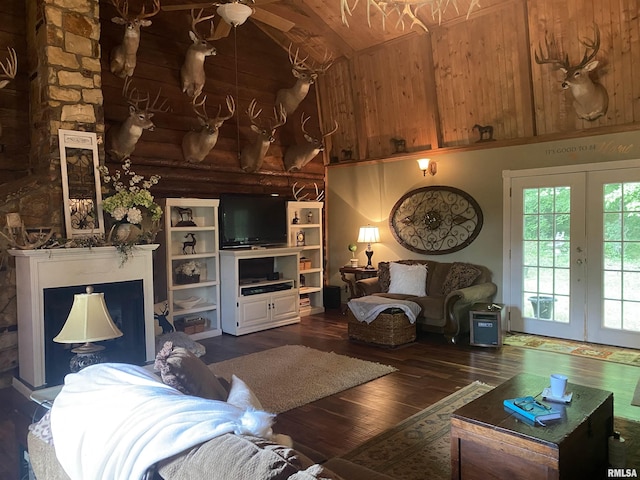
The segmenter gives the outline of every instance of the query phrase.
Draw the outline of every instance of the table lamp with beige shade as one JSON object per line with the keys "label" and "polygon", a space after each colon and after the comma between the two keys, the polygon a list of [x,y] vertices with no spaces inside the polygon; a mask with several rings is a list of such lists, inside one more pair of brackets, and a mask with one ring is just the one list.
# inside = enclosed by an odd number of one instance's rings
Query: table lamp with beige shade
{"label": "table lamp with beige shade", "polygon": [[101,354],[105,347],[91,343],[117,338],[123,335],[110,316],[104,298],[104,293],[94,293],[92,286],[86,286],[86,293],[74,295],[74,300],[68,317],[62,329],[53,341],[58,343],[77,344],[83,344],[71,350],[75,354],[70,361],[70,372],[76,372],[87,366],[103,362],[106,358]]}
{"label": "table lamp with beige shade", "polygon": [[371,243],[376,243],[380,242],[380,236],[378,227],[368,225],[360,227],[357,243],[367,243],[367,249],[365,252],[368,262],[365,268],[368,269],[374,269],[371,260],[373,254],[373,250],[371,248]]}

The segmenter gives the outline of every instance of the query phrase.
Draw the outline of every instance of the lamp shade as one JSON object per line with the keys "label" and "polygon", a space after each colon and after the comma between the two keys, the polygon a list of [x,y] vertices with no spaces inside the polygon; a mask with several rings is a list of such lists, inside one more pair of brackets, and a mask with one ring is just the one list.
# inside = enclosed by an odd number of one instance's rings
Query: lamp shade
{"label": "lamp shade", "polygon": [[234,26],[242,25],[253,12],[252,8],[244,4],[237,2],[233,2],[220,5],[217,9],[217,12],[227,24]]}
{"label": "lamp shade", "polygon": [[52,340],[58,343],[80,343],[107,340],[122,336],[123,334],[114,323],[107,309],[105,302],[103,293],[93,293],[93,288],[88,286],[85,294],[75,294],[73,304],[67,319],[60,333]]}
{"label": "lamp shade", "polygon": [[376,243],[380,241],[379,228],[369,225],[360,227],[358,239],[357,241],[360,243]]}

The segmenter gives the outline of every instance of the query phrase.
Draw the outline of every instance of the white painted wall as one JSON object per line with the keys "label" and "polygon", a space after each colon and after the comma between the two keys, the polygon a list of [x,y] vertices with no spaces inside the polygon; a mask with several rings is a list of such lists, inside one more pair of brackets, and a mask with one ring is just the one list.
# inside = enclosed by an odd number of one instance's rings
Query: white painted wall
{"label": "white painted wall", "polygon": [[[434,176],[423,177],[415,159],[389,160],[362,164],[332,165],[327,168],[326,199],[327,271],[329,285],[340,285],[343,299],[347,297],[338,271],[341,266],[348,264],[351,255],[346,246],[356,241],[359,227],[368,224],[379,226],[382,242],[372,245],[374,251],[373,262],[413,258],[428,258],[445,261],[466,261],[485,265],[491,270],[498,289],[496,300],[500,301],[502,293],[502,227],[503,223],[502,186],[502,171],[640,158],[640,131],[623,133],[593,136],[567,140],[462,152],[451,151],[430,156],[438,162],[438,173]],[[468,193],[479,203],[484,215],[484,224],[478,237],[468,247],[449,255],[422,256],[403,247],[393,237],[388,224],[388,215],[395,204],[406,192],[429,185],[443,185],[456,187]],[[366,264],[365,245],[359,245],[357,253],[361,266]]]}

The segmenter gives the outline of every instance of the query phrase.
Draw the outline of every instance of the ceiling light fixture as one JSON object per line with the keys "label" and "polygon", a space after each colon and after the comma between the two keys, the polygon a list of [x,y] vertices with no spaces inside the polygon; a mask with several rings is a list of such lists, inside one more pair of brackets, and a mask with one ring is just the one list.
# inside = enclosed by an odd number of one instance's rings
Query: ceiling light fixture
{"label": "ceiling light fixture", "polygon": [[234,27],[241,25],[250,17],[253,12],[252,8],[242,3],[236,2],[223,4],[217,8],[218,15],[228,24]]}
{"label": "ceiling light fixture", "polygon": [[[427,27],[417,16],[418,10],[423,7],[428,6],[433,19],[437,18],[440,25],[444,14],[448,5],[452,2],[457,11],[457,3],[447,0],[366,0],[366,11],[368,25],[371,27],[371,11],[381,13],[382,25],[384,30],[387,16],[391,13],[395,13],[398,17],[395,27],[404,30],[405,26],[405,21],[410,22],[409,28],[411,29],[414,25],[420,26],[425,32],[429,31]],[[351,7],[348,0],[340,0],[341,14],[343,25],[349,26],[347,16],[353,16],[352,12],[358,3],[356,0]],[[480,8],[479,0],[470,0],[466,18],[468,19],[470,14],[474,7]]]}

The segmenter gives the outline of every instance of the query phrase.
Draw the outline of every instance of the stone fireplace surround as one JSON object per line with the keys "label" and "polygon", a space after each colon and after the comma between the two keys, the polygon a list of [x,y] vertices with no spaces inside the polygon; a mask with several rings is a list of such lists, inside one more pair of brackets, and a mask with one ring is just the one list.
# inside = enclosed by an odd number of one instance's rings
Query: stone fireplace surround
{"label": "stone fireplace surround", "polygon": [[142,280],[143,284],[144,307],[145,357],[147,362],[153,361],[155,354],[155,334],[153,308],[153,251],[159,246],[156,244],[135,246],[124,263],[120,252],[113,247],[25,250],[10,250],[16,261],[16,277],[17,295],[19,375],[14,380],[14,387],[28,396],[33,390],[53,385],[47,385],[45,376],[44,299],[44,290],[50,288],[123,282],[133,280]]}

